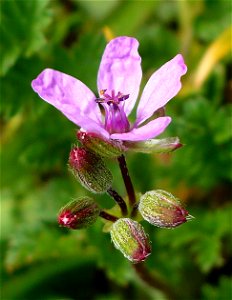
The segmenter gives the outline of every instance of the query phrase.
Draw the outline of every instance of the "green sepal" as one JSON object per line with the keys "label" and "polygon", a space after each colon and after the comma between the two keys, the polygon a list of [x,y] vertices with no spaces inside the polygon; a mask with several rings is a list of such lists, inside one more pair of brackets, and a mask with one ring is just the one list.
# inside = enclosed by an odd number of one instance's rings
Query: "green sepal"
{"label": "green sepal", "polygon": [[134,263],[138,263],[144,261],[151,253],[151,247],[149,239],[142,226],[137,222],[129,218],[120,218],[112,225],[110,233],[112,241],[115,247],[129,260]]}
{"label": "green sepal", "polygon": [[70,169],[74,175],[85,188],[94,193],[104,193],[112,186],[113,178],[111,171],[107,167],[105,163],[101,157],[83,147],[74,147],[71,151],[69,157],[69,165]]}
{"label": "green sepal", "polygon": [[124,142],[124,146],[130,151],[146,153],[168,153],[173,151],[183,146],[180,142],[178,137],[169,137],[171,138],[157,139],[152,139],[144,141],[138,142]]}
{"label": "green sepal", "polygon": [[100,213],[100,209],[97,203],[92,199],[90,197],[84,196],[70,202],[60,209],[58,216],[58,222],[61,226],[66,227],[72,229],[79,229],[86,228],[90,226],[95,223]]}
{"label": "green sepal", "polygon": [[147,192],[141,196],[139,204],[138,209],[144,219],[151,224],[158,227],[165,228],[174,228],[192,219],[193,218],[184,207],[180,199],[177,198],[170,193],[166,191],[162,190],[154,190]]}
{"label": "green sepal", "polygon": [[98,155],[105,158],[114,158],[119,156],[123,154],[127,149],[123,145],[122,141],[114,140],[110,139],[106,139],[94,133],[84,132],[80,131],[77,133],[77,137],[80,142],[84,147]]}

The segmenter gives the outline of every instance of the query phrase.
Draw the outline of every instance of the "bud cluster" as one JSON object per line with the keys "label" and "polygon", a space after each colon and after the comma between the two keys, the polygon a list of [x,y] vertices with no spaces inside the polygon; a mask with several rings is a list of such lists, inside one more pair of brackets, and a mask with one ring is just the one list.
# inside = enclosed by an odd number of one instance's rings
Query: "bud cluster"
{"label": "bud cluster", "polygon": [[[133,263],[138,263],[144,261],[151,253],[151,245],[149,238],[141,224],[134,220],[136,216],[136,212],[140,212],[142,218],[151,224],[163,228],[174,228],[193,218],[183,206],[180,200],[168,192],[161,190],[155,190],[147,192],[135,203],[135,199],[130,203],[130,195],[135,195],[126,165],[120,158],[125,151],[130,150],[137,152],[151,153],[170,152],[182,146],[177,138],[169,138],[158,140],[149,140],[142,142],[127,142],[107,140],[93,133],[78,131],[77,137],[82,146],[75,146],[71,149],[69,157],[69,166],[71,171],[83,186],[90,191],[94,193],[102,193],[107,192],[117,203],[121,209],[121,218],[117,215],[113,215],[107,211],[101,210],[96,202],[92,199],[88,197],[83,197],[69,203],[60,210],[58,218],[58,222],[61,226],[73,229],[80,229],[85,228],[93,224],[99,216],[113,223],[110,228],[110,233],[113,244],[125,257]],[[119,163],[128,194],[128,201],[125,201],[117,192],[112,189],[113,176],[103,160],[106,158],[118,158]],[[131,205],[128,210],[127,204]]]}

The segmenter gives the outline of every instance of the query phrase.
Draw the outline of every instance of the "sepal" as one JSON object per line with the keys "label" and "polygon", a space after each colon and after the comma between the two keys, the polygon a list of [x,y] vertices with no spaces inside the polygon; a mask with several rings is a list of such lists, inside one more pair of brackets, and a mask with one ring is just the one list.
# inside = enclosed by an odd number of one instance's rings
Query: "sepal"
{"label": "sepal", "polygon": [[129,260],[134,263],[138,263],[145,260],[151,253],[151,247],[149,239],[142,226],[137,222],[128,218],[121,218],[113,224],[110,232],[112,241],[115,247]]}
{"label": "sepal", "polygon": [[125,153],[126,149],[123,145],[121,141],[112,140],[108,140],[101,137],[95,133],[84,132],[82,131],[78,131],[77,136],[78,139],[83,146],[92,152],[102,157],[108,158],[112,158],[120,156],[124,151]]}
{"label": "sepal", "polygon": [[71,151],[69,157],[69,163],[70,169],[74,175],[80,182],[85,188],[94,193],[103,193],[109,189],[112,185],[113,177],[110,171],[106,166],[104,162],[101,157],[83,147],[74,147]]}
{"label": "sepal", "polygon": [[180,142],[180,141],[178,137],[169,137],[171,138],[159,139],[152,139],[140,142],[124,142],[125,147],[127,147],[130,151],[146,153],[168,153],[173,151],[183,146]]}
{"label": "sepal", "polygon": [[98,205],[95,201],[88,197],[82,197],[78,199],[70,202],[60,210],[58,217],[58,222],[61,226],[66,227],[72,229],[79,229],[86,228],[90,226],[94,223],[95,223],[99,215],[100,211],[100,209]]}
{"label": "sepal", "polygon": [[173,228],[178,226],[184,223],[193,218],[183,206],[180,200],[172,195],[172,194],[167,192],[163,190],[155,190],[147,192],[141,196],[139,204],[138,209],[141,214],[143,218],[151,224],[163,228]]}

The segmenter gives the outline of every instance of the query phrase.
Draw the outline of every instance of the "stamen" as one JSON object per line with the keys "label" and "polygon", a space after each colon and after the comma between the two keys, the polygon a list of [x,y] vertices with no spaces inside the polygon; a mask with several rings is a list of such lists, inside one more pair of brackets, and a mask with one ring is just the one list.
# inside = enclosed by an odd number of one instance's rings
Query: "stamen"
{"label": "stamen", "polygon": [[107,89],[103,90],[100,90],[99,94],[102,96],[105,94],[106,90]]}

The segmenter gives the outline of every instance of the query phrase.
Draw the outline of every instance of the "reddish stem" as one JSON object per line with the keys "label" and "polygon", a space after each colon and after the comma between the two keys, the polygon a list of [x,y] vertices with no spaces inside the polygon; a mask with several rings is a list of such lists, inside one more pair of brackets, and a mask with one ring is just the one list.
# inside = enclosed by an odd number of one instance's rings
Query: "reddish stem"
{"label": "reddish stem", "polygon": [[110,214],[102,210],[99,215],[101,217],[112,222],[114,222],[118,220],[118,218],[117,217]]}
{"label": "reddish stem", "polygon": [[107,191],[107,192],[117,203],[119,205],[123,216],[126,216],[128,213],[126,204],[122,197],[114,190],[111,188],[110,187]]}
{"label": "reddish stem", "polygon": [[119,165],[124,182],[127,192],[129,200],[130,206],[133,207],[134,207],[135,203],[136,203],[136,199],[134,189],[129,173],[126,162],[125,157],[126,156],[122,155],[118,157],[118,159]]}

